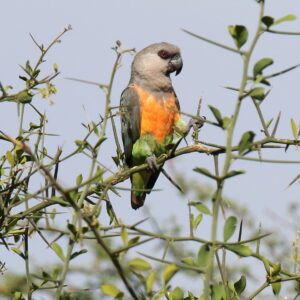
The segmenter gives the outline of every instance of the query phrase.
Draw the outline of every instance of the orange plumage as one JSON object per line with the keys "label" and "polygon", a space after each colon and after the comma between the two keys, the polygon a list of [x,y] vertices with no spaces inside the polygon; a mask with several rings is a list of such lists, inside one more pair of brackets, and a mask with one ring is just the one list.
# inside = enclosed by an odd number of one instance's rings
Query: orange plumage
{"label": "orange plumage", "polygon": [[170,136],[173,132],[173,127],[180,117],[176,104],[175,95],[173,91],[170,97],[165,100],[156,100],[153,95],[143,90],[137,86],[133,86],[133,87],[139,95],[141,111],[141,117],[140,136],[147,134],[152,134],[158,142],[163,142],[167,136]]}

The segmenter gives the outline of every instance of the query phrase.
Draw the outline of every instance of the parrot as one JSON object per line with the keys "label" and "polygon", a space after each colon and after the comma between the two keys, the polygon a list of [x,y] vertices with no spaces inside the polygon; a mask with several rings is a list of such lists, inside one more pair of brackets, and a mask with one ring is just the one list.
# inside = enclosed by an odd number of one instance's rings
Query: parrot
{"label": "parrot", "polygon": [[174,72],[177,75],[181,72],[183,65],[180,49],[175,45],[164,42],[151,44],[137,53],[134,58],[131,67],[131,74],[128,86],[122,91],[120,103],[121,131],[126,165],[130,168],[144,163],[148,164],[149,168],[143,171],[134,173],[130,176],[131,184],[131,205],[134,210],[144,205],[146,194],[149,194],[159,176],[162,167],[158,167],[156,160],[162,154],[167,153],[171,146],[193,126],[194,122],[185,123],[181,117],[179,102],[171,82],[170,74]]}

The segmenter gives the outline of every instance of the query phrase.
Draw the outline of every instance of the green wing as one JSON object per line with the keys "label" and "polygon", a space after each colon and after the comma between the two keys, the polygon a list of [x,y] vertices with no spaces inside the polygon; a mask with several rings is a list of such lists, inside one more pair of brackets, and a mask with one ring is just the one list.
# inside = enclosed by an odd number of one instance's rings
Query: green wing
{"label": "green wing", "polygon": [[140,108],[139,97],[136,91],[132,87],[128,87],[122,92],[120,101],[121,121],[121,126],[122,138],[124,147],[125,159],[128,166],[132,166],[132,150],[133,146],[136,141],[140,136]]}

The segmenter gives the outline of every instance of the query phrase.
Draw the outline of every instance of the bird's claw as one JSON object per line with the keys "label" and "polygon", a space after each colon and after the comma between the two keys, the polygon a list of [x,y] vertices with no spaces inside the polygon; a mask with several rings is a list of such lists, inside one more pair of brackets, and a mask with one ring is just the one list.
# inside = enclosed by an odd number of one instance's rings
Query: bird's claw
{"label": "bird's claw", "polygon": [[[190,129],[195,126],[198,130],[199,129],[204,125],[204,121],[202,121],[198,119],[191,118],[189,121],[188,126],[189,130]],[[201,118],[205,120],[206,118],[205,116],[201,116],[203,117]]]}
{"label": "bird's claw", "polygon": [[159,169],[159,167],[157,163],[157,159],[155,155],[152,155],[146,158],[146,163],[148,164],[149,168],[152,172],[157,172]]}

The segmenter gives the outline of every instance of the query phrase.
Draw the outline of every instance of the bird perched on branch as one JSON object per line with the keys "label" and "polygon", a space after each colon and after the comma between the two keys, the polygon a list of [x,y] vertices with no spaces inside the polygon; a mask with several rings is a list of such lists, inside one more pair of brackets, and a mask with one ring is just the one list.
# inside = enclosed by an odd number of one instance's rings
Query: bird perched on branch
{"label": "bird perched on branch", "polygon": [[158,167],[156,158],[162,154],[167,153],[170,148],[175,143],[175,139],[186,134],[193,124],[195,120],[190,121],[187,126],[180,116],[180,108],[179,103],[171,82],[170,74],[174,72],[177,76],[181,71],[183,64],[179,48],[177,46],[163,42],[153,44],[145,48],[136,54],[132,64],[130,81],[127,87],[122,93],[120,102],[122,137],[126,164],[130,167],[136,166],[146,162],[149,166],[149,170],[138,172],[131,175],[131,202],[132,208],[136,209],[144,205],[146,194],[150,193],[160,173],[162,167]]}

